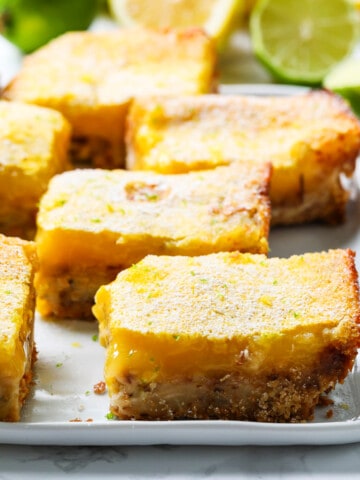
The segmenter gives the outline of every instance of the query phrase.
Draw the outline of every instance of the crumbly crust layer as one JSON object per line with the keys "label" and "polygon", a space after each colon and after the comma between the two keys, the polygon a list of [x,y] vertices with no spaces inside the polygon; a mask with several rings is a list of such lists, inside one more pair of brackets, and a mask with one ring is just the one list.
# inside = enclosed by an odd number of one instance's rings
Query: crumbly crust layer
{"label": "crumbly crust layer", "polygon": [[123,267],[110,266],[105,268],[95,267],[90,267],[83,270],[74,268],[50,273],[40,271],[35,282],[37,293],[37,309],[45,317],[55,316],[61,318],[73,318],[88,319],[93,318],[92,309],[94,302],[94,297],[97,290],[101,285],[106,284],[114,280],[117,274]]}
{"label": "crumbly crust layer", "polygon": [[153,382],[147,383],[131,375],[117,379],[113,378],[111,382],[112,394],[110,407],[112,412],[121,419],[165,420],[188,419],[219,419],[270,422],[295,422],[311,420],[315,407],[319,402],[320,396],[332,389],[338,381],[342,382],[351,368],[354,360],[355,350],[348,353],[329,347],[317,360],[310,371],[292,368],[287,373],[274,371],[271,375],[263,376],[259,373],[249,376],[224,373],[215,377],[201,376],[173,379],[163,382]]}

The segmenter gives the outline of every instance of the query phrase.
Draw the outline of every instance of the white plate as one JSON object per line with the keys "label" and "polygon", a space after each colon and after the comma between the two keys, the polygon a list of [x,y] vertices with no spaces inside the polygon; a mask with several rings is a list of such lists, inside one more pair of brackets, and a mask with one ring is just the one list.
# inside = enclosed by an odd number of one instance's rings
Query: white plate
{"label": "white plate", "polygon": [[264,84],[221,84],[220,87],[220,94],[232,95],[231,94],[239,95],[274,96],[281,96],[281,97],[301,94],[309,91],[309,88],[300,86],[290,85]]}
{"label": "white plate", "polygon": [[[141,421],[115,421],[106,419],[109,404],[107,395],[96,395],[93,391],[93,386],[103,379],[104,350],[93,337],[97,335],[97,327],[95,322],[64,321],[48,322],[37,316],[35,334],[39,354],[35,370],[35,385],[23,411],[22,420],[16,424],[0,422],[0,443],[44,445],[136,445],[157,444],[250,445],[337,444],[360,441],[360,379],[356,369],[349,375],[344,384],[338,387],[331,396],[335,402],[332,407],[317,407],[315,421],[305,424],[272,424],[232,421],[173,421],[163,422]],[[271,256],[284,256],[339,247],[348,247],[360,252],[360,206],[359,196],[354,193],[349,205],[347,222],[340,227],[310,226],[275,229],[270,236]],[[258,85],[223,85],[220,91],[225,94],[278,95],[284,96],[300,93],[307,89],[290,86]],[[0,37],[0,74],[3,80],[11,78],[18,67],[20,58],[17,52]],[[332,418],[327,417],[330,408],[334,411]],[[360,271],[360,253],[356,264]]]}
{"label": "white plate", "polygon": [[[40,356],[36,364],[36,384],[31,397],[27,401],[21,422],[17,424],[0,423],[0,443],[58,445],[121,445],[172,444],[245,445],[340,444],[360,441],[360,375],[355,368],[343,385],[337,387],[331,396],[335,405],[317,408],[314,422],[303,424],[271,424],[233,421],[176,421],[162,422],[140,421],[116,421],[107,419],[108,407],[108,396],[93,394],[93,386],[103,379],[104,350],[94,338],[98,331],[94,322],[68,321],[48,322],[37,316],[36,321],[36,340]],[[348,218],[345,224],[337,227],[323,226],[307,226],[275,229],[270,234],[271,256],[283,256],[338,247],[348,247],[360,252],[360,199],[355,190],[348,206]],[[331,408],[333,415],[329,420],[327,414]],[[360,253],[356,264],[360,271]]]}
{"label": "white plate", "polygon": [[[311,423],[297,424],[274,424],[232,421],[120,421],[107,419],[108,407],[108,395],[98,395],[93,392],[93,386],[103,379],[104,350],[96,340],[97,328],[95,322],[67,321],[50,322],[36,316],[36,339],[39,355],[36,367],[36,384],[23,412],[22,421],[16,424],[0,422],[0,443],[38,445],[140,445],[155,444],[250,445],[334,444],[360,441],[360,377],[355,370],[331,395],[335,405],[317,408],[315,420]],[[302,238],[306,247],[314,233],[311,229],[302,232],[295,228],[292,234],[298,233],[298,246],[294,245],[296,252],[305,251],[300,247]],[[272,245],[276,249],[281,249],[282,238],[286,231],[275,232]],[[315,234],[318,240],[329,238],[329,230],[319,228]],[[334,242],[344,237],[340,229],[334,229]],[[332,419],[327,419],[327,413],[331,407],[333,411]]]}

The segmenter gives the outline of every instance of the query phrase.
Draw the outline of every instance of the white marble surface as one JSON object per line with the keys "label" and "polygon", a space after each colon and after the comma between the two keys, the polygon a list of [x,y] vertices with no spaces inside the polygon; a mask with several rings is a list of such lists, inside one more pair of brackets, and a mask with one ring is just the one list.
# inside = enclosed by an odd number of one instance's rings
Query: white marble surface
{"label": "white marble surface", "polygon": [[2,480],[79,478],[92,478],[97,479],[102,477],[128,479],[177,479],[248,479],[285,480],[312,479],[320,480],[349,479],[359,480],[360,476],[360,443],[355,445],[322,447],[235,447],[186,447],[164,446],[140,447],[54,447],[0,446],[0,479]]}

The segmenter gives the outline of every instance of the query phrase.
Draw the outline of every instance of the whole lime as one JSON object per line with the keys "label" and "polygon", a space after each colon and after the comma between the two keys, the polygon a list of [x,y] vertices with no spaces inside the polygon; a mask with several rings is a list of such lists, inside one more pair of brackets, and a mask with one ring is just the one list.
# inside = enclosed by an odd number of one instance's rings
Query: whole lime
{"label": "whole lime", "polygon": [[0,0],[0,33],[24,52],[29,53],[40,47],[57,36],[67,31],[82,30],[87,29],[97,13],[98,7],[98,0]]}

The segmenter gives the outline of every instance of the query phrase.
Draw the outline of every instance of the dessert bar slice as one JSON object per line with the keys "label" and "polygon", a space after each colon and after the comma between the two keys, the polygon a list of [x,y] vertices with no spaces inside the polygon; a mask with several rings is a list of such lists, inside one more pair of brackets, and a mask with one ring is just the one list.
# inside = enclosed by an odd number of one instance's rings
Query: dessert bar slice
{"label": "dessert bar slice", "polygon": [[270,161],[274,167],[270,192],[273,224],[291,224],[321,220],[331,223],[343,221],[348,194],[343,187],[340,180],[342,173],[349,176],[353,173],[360,146],[360,125],[344,101],[339,97],[324,91],[314,91],[310,93],[289,97],[252,97],[219,95],[156,97],[135,101],[130,111],[127,134],[127,167],[131,169],[148,169],[166,173],[176,173],[212,167],[240,160],[256,162]]}
{"label": "dessert bar slice", "polygon": [[35,290],[33,285],[34,273],[37,267],[37,261],[34,243],[12,237],[6,237],[0,234],[0,307],[1,311],[0,326],[0,421],[19,421],[22,406],[29,392],[32,378],[32,368],[36,355],[33,332],[34,328]]}
{"label": "dessert bar slice", "polygon": [[267,254],[270,213],[268,190],[270,178],[270,165],[238,164],[210,170],[177,175],[165,175],[149,172],[131,172],[123,170],[109,170],[92,169],[67,172],[53,178],[47,192],[41,199],[36,240],[40,262],[40,269],[36,282],[38,298],[38,307],[42,314],[75,317],[91,316],[91,308],[94,295],[99,286],[114,279],[119,271],[134,264],[148,254],[195,255],[225,250],[239,250]]}
{"label": "dessert bar slice", "polygon": [[22,68],[16,77],[5,89],[3,95],[6,99],[15,100],[51,107],[63,113],[73,126],[72,156],[75,163],[89,163],[98,167],[111,168],[123,166],[124,158],[124,123],[129,104],[133,97],[164,92],[174,94],[196,94],[214,91],[216,87],[216,50],[213,42],[199,29],[176,31],[165,30],[159,31],[136,28],[114,30],[102,32],[72,32],[64,34],[25,59]]}
{"label": "dessert bar slice", "polygon": [[58,112],[45,108],[13,102],[0,101],[0,232],[13,236],[19,236],[29,239],[33,238],[35,231],[35,220],[39,199],[46,189],[49,181],[52,176],[70,168],[68,160],[68,151],[70,136],[70,126],[63,116]]}
{"label": "dessert bar slice", "polygon": [[196,257],[149,256],[118,275],[115,281],[97,290],[94,312],[99,321],[102,344],[107,347],[105,377],[110,397],[111,411],[121,419],[233,419],[270,422],[288,422],[310,420],[321,395],[343,380],[351,369],[360,343],[358,282],[352,252],[348,250],[334,250],[285,258],[270,258],[260,255],[225,252]]}

